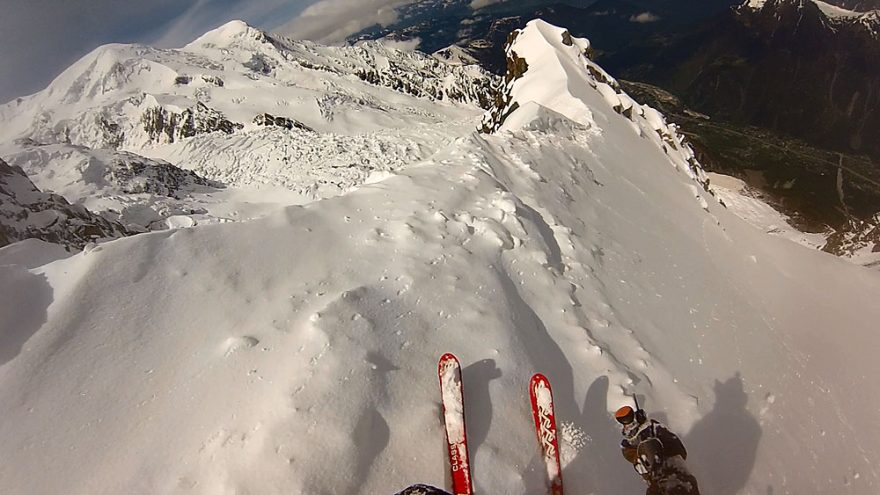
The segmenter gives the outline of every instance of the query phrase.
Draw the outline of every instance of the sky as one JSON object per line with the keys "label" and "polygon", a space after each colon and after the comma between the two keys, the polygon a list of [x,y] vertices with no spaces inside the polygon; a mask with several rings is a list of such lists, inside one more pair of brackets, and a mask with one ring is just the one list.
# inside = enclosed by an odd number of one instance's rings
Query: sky
{"label": "sky", "polygon": [[[299,15],[278,28],[278,32],[300,39],[307,39],[327,44],[340,43],[347,36],[376,24],[386,25],[394,22],[397,18],[397,9],[402,6],[416,2],[418,0],[321,0],[312,4]],[[472,0],[469,5],[474,10],[507,0]]]}
{"label": "sky", "polygon": [[280,32],[293,37],[331,43],[341,41],[345,36],[377,23],[386,24],[396,20],[395,8],[416,0],[139,0],[0,0],[0,88],[0,103],[36,92],[46,87],[52,79],[74,62],[98,46],[108,43],[142,43],[164,48],[182,46],[205,32],[233,19],[241,19],[256,27]]}

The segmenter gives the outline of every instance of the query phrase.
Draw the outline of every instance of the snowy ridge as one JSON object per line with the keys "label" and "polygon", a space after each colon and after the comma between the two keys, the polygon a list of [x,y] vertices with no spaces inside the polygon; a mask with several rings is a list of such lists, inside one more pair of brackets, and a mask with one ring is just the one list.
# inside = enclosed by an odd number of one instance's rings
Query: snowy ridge
{"label": "snowy ridge", "polygon": [[[645,487],[619,453],[619,432],[609,413],[638,393],[652,416],[659,416],[682,436],[690,454],[688,462],[706,493],[875,493],[880,485],[878,416],[880,392],[874,385],[880,275],[758,231],[712,201],[700,201],[684,155],[656,132],[653,114],[627,118],[619,96],[590,85],[559,29],[533,21],[517,37],[520,58],[545,53],[549,77],[542,88],[527,70],[499,132],[461,135],[412,166],[347,194],[284,209],[260,219],[144,234],[109,242],[66,259],[28,269],[18,252],[12,264],[0,250],[0,313],[13,316],[0,321],[0,483],[8,493],[388,493],[417,482],[443,486],[447,470],[435,362],[446,351],[461,358],[475,492],[525,495],[544,491],[545,479],[534,445],[534,430],[525,396],[529,377],[539,370],[552,381],[566,487],[574,493],[636,493]],[[383,91],[378,97],[411,97]]]}
{"label": "snowy ridge", "polygon": [[[670,157],[673,165],[697,181],[708,191],[706,176],[696,159],[694,153],[674,124],[669,124],[661,113],[647,105],[639,104],[623,91],[617,81],[590,59],[590,42],[586,39],[572,37],[568,31],[539,20],[529,22],[529,29],[513,32],[506,47],[509,68],[504,89],[493,111],[484,118],[483,132],[512,130],[522,127],[524,122],[533,119],[537,110],[535,105],[568,118],[586,128],[586,132],[600,132],[595,123],[619,117],[615,113],[627,119],[636,136],[654,141]],[[703,203],[700,193],[695,192],[696,197]]]}

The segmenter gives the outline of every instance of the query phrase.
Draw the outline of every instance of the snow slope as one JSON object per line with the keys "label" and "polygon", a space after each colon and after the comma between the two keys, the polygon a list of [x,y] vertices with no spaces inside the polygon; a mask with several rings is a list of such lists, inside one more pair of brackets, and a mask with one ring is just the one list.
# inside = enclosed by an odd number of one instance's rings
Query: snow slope
{"label": "snow slope", "polygon": [[849,10],[817,0],[812,0],[820,9],[824,14],[830,18],[847,18],[860,17],[860,13]]}
{"label": "snow slope", "polygon": [[715,173],[708,173],[711,183],[711,190],[727,208],[748,223],[769,234],[777,235],[813,249],[820,249],[826,243],[826,236],[820,233],[804,233],[797,230],[789,224],[787,217],[760,199],[757,193],[751,190],[744,181],[733,177]]}
{"label": "snow slope", "polygon": [[689,159],[689,151],[657,112],[631,103],[583,53],[587,40],[565,40],[563,30],[532,20],[510,47],[532,67],[508,84],[509,110],[499,132],[460,137],[418,165],[344,195],[289,208],[263,219],[152,233],[114,241],[32,270],[20,264],[0,265],[0,418],[0,484],[6,493],[391,493],[415,481],[443,485],[447,476],[435,360],[444,352],[455,352],[462,362],[469,440],[477,492],[520,494],[542,493],[544,481],[528,406],[527,379],[538,370],[550,378],[564,435],[563,476],[571,493],[637,493],[645,488],[618,452],[619,434],[609,414],[636,392],[649,411],[681,433],[704,493],[877,493],[880,476],[874,462],[880,452],[880,392],[875,385],[880,274],[756,230],[723,208],[698,186],[702,175]]}

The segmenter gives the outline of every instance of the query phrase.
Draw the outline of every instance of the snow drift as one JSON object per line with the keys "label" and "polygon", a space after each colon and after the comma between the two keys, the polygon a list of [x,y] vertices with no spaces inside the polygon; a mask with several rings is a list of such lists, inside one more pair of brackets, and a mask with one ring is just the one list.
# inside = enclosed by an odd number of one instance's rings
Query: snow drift
{"label": "snow drift", "polygon": [[435,361],[444,352],[455,352],[462,362],[475,489],[484,493],[541,493],[545,482],[529,412],[527,385],[532,372],[541,371],[552,381],[561,428],[565,486],[573,493],[639,493],[642,484],[618,452],[619,434],[609,414],[637,392],[650,413],[680,433],[690,453],[689,462],[705,493],[876,493],[880,476],[873,462],[880,453],[880,393],[875,386],[879,274],[762,233],[728,212],[705,192],[687,147],[656,111],[631,102],[583,53],[589,44],[541,21],[531,21],[509,48],[530,67],[509,80],[495,133],[463,136],[419,165],[342,196],[293,207],[263,219],[138,235],[33,269],[0,261],[1,348],[0,361],[0,484],[6,493],[389,493],[415,482],[443,485],[447,475]]}

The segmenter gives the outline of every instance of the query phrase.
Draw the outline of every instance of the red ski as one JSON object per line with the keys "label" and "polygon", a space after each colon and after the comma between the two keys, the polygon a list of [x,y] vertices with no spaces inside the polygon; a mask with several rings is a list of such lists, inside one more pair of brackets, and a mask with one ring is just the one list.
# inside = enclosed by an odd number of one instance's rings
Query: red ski
{"label": "red ski", "polygon": [[456,357],[449,353],[445,353],[440,359],[438,368],[445,426],[453,486],[453,494],[458,495],[473,495],[473,490],[468,453],[464,411],[461,372],[460,364]]}
{"label": "red ski", "polygon": [[563,487],[559,455],[558,441],[552,392],[549,380],[543,375],[539,373],[534,375],[531,379],[529,388],[532,410],[534,418],[536,431],[548,477],[548,487],[551,495],[563,495]]}

